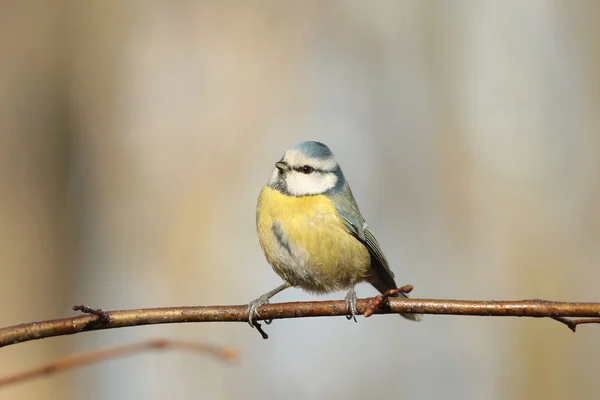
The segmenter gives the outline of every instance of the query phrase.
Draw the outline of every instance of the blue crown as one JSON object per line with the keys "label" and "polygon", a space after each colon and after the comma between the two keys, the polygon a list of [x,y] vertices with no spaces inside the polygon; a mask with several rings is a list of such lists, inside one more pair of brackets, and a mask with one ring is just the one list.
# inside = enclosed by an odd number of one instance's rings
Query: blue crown
{"label": "blue crown", "polygon": [[333,154],[329,148],[324,144],[319,142],[313,141],[305,141],[297,144],[291,147],[290,149],[298,150],[310,158],[317,159],[327,159],[333,157]]}

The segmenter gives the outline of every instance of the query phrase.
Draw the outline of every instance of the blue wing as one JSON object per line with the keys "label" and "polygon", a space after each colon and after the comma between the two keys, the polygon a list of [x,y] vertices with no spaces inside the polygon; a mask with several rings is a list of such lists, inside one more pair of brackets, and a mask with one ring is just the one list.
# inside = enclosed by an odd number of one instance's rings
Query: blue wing
{"label": "blue wing", "polygon": [[[381,248],[374,235],[367,225],[358,208],[351,191],[347,184],[343,191],[337,197],[335,202],[337,210],[350,234],[354,236],[362,243],[366,246],[371,256],[371,266],[379,279],[385,286],[384,291],[388,289],[396,288],[396,284],[394,280],[394,275],[390,268]],[[380,291],[384,288],[378,288]]]}

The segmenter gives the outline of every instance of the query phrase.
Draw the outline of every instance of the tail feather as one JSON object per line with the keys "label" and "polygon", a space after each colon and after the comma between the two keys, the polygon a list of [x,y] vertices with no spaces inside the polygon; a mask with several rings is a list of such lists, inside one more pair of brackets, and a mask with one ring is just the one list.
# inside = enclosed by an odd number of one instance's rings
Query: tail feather
{"label": "tail feather", "polygon": [[[399,314],[403,317],[409,320],[416,321],[420,321],[423,319],[423,315],[419,314]],[[397,294],[390,297],[404,298],[408,298],[410,297],[406,294],[401,292]]]}

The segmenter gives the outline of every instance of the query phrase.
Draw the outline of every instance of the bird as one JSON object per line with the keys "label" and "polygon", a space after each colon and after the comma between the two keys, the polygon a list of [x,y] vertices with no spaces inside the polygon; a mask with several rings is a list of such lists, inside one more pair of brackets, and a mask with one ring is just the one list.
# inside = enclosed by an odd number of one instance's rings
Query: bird
{"label": "bird", "polygon": [[[303,141],[288,148],[281,159],[277,161],[270,179],[259,194],[256,212],[257,233],[260,245],[267,260],[274,270],[283,280],[283,284],[248,303],[249,324],[253,326],[253,319],[261,316],[258,311],[262,305],[267,304],[273,296],[290,287],[300,288],[311,294],[323,294],[337,291],[348,290],[345,300],[348,311],[347,318],[357,320],[355,284],[366,281],[381,293],[397,288],[393,274],[377,240],[361,214],[350,187],[334,155],[327,145],[316,141]],[[421,314],[400,314],[405,318],[415,321],[421,320]],[[397,293],[393,297],[407,297],[405,293]]]}

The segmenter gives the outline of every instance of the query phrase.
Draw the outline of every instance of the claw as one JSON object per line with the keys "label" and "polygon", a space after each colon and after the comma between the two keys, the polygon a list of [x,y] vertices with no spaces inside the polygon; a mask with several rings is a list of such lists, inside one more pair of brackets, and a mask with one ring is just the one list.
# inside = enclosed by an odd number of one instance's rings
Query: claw
{"label": "claw", "polygon": [[[262,305],[269,303],[269,298],[268,294],[261,296],[255,300],[251,301],[248,305],[249,323],[252,328],[254,325],[254,320],[253,322],[254,317],[259,318],[260,316],[258,311]],[[272,321],[268,321],[264,321],[268,324]]]}
{"label": "claw", "polygon": [[350,314],[345,317],[349,320],[354,319],[355,322],[357,322],[356,315],[357,314],[356,305],[357,298],[356,293],[354,289],[354,286],[352,286],[345,298],[345,302],[349,313]]}
{"label": "claw", "polygon": [[[269,292],[261,296],[257,299],[252,301],[248,304],[249,323],[251,327],[254,327],[253,317],[261,317],[258,311],[262,305],[268,304],[271,297],[291,286],[289,283],[285,282],[283,284]],[[270,324],[273,320],[265,320],[265,324]]]}

